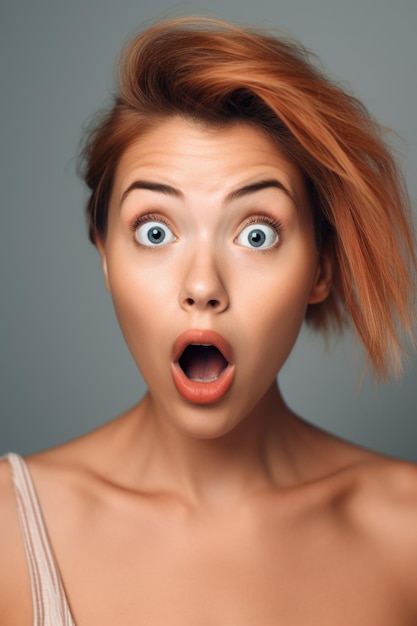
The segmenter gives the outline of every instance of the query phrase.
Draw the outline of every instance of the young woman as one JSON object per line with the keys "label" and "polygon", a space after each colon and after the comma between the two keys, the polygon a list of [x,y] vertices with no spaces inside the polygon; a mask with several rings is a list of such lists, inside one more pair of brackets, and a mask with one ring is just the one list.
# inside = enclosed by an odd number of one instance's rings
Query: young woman
{"label": "young woman", "polygon": [[183,626],[312,626],[316,624],[404,626],[417,625],[417,467],[389,459],[339,440],[302,420],[284,404],[276,379],[292,348],[304,319],[322,332],[351,320],[362,340],[375,374],[383,378],[400,370],[402,332],[412,336],[415,258],[413,233],[405,191],[379,129],[358,101],[329,82],[310,62],[303,48],[261,33],[209,21],[178,20],[156,25],[130,42],[121,61],[119,90],[112,108],[101,116],[87,138],[83,154],[83,175],[91,192],[88,207],[90,238],[97,247],[123,334],[149,390],[139,403],[111,423],[75,441],[25,460],[11,454],[0,465],[0,623],[9,626],[112,625]]}

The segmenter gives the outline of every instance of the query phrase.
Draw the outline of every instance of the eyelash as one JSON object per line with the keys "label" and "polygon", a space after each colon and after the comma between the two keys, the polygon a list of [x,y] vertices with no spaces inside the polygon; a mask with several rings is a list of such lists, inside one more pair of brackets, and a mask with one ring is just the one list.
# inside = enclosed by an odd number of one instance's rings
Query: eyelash
{"label": "eyelash", "polygon": [[171,226],[169,222],[161,216],[157,214],[146,214],[138,216],[134,219],[130,225],[130,229],[134,234],[138,228],[142,225],[153,221],[157,221],[162,223],[171,229]]}
{"label": "eyelash", "polygon": [[[278,239],[277,243],[280,243],[283,230],[283,225],[280,220],[268,215],[263,214],[263,215],[252,216],[245,221],[240,230],[239,233],[252,224],[266,224],[276,231]],[[147,214],[138,216],[130,223],[130,230],[135,234],[138,228],[142,225],[152,221],[159,221],[171,229],[171,224],[163,216],[156,214]],[[134,236],[134,240],[137,245],[140,245],[137,240]]]}
{"label": "eyelash", "polygon": [[253,216],[249,218],[245,222],[242,229],[251,224],[257,224],[257,223],[269,225],[276,230],[279,235],[282,230],[282,222],[279,220],[268,215],[256,215],[258,216]]}
{"label": "eyelash", "polygon": [[271,216],[264,214],[260,215],[252,216],[247,219],[241,228],[239,234],[248,226],[252,224],[265,224],[269,226],[275,230],[277,234],[278,238],[278,243],[280,242],[282,233],[284,229],[283,224],[280,220]]}

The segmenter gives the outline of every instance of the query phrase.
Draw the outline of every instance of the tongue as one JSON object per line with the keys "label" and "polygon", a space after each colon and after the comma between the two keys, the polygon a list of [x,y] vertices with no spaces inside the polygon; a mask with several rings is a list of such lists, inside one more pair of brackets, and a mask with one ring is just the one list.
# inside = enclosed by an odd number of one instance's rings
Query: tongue
{"label": "tongue", "polygon": [[190,345],[185,350],[180,360],[180,364],[188,378],[196,382],[210,382],[219,378],[228,363],[218,349],[214,346]]}

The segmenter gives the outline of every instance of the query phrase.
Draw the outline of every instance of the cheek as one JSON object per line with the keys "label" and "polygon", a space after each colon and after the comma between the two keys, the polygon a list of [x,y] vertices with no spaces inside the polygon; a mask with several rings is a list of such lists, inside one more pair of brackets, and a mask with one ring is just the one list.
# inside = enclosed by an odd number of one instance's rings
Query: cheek
{"label": "cheek", "polygon": [[275,291],[268,294],[268,298],[261,298],[256,302],[257,298],[255,294],[246,313],[247,319],[252,321],[255,331],[253,335],[254,344],[253,349],[263,355],[266,360],[276,361],[277,356],[280,361],[283,356],[286,358],[296,339],[304,319],[307,305],[302,293],[297,299],[292,290],[287,290],[285,285],[274,286]]}
{"label": "cheek", "polygon": [[113,244],[109,245],[107,257],[108,261],[108,276],[110,289],[116,309],[121,315],[125,313],[140,316],[142,311],[146,311],[148,307],[154,306],[156,312],[160,303],[167,302],[167,298],[170,297],[170,277],[167,273],[167,261],[152,251],[140,254],[133,242],[125,242],[120,236],[121,244],[117,238]]}
{"label": "cheek", "polygon": [[135,250],[131,251],[119,250],[115,247],[108,255],[108,277],[110,290],[115,310],[122,332],[131,351],[135,353],[139,346],[143,346],[147,335],[150,331],[150,326],[157,326],[158,316],[163,308],[162,304],[166,298],[166,286],[163,280],[163,274],[157,280],[153,272],[147,271],[146,263],[139,265]]}
{"label": "cheek", "polygon": [[146,278],[133,276],[133,280],[129,280],[129,276],[125,276],[123,280],[115,280],[111,283],[113,304],[119,325],[127,346],[137,367],[149,388],[156,379],[161,385],[167,372],[163,362],[168,362],[170,357],[168,348],[169,344],[165,336],[167,327],[166,319],[163,315],[164,308],[157,305],[154,294],[148,295],[147,288],[151,286]]}
{"label": "cheek", "polygon": [[289,270],[283,266],[275,272],[269,272],[255,278],[249,279],[242,283],[241,292],[246,294],[245,304],[237,309],[241,311],[239,323],[244,339],[243,343],[248,346],[255,361],[262,363],[264,367],[278,371],[290,353],[304,320],[313,281],[312,270],[313,262],[307,260]]}

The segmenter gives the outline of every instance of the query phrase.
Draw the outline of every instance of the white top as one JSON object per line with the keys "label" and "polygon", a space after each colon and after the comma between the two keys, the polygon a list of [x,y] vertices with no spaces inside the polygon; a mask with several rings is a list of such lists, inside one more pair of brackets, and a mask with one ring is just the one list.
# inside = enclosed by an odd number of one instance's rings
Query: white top
{"label": "white top", "polygon": [[11,467],[14,487],[24,542],[25,551],[29,569],[32,593],[33,607],[33,626],[76,626],[71,613],[59,571],[48,536],[35,488],[27,464],[18,454],[9,453],[6,457]]}

